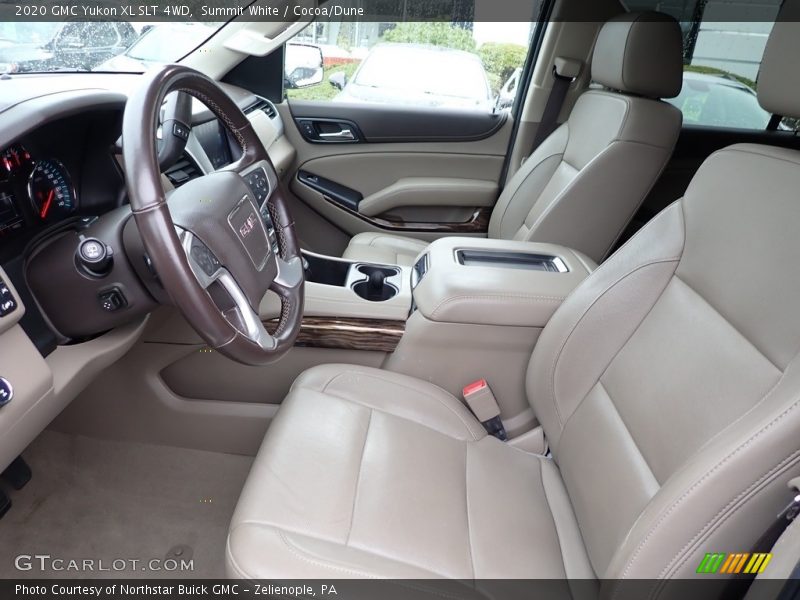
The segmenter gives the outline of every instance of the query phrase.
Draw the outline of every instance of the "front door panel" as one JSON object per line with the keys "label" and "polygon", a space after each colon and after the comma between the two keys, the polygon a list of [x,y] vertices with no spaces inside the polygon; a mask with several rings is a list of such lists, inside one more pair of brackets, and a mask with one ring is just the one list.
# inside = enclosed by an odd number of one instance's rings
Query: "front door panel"
{"label": "front door panel", "polygon": [[[499,193],[498,185],[510,136],[511,122],[507,113],[487,114],[479,112],[335,104],[328,102],[291,102],[280,106],[288,136],[297,150],[298,157],[289,187],[303,202],[332,226],[351,236],[363,231],[382,231],[432,240],[443,235],[486,235],[491,210]],[[301,231],[304,241],[313,237]]]}

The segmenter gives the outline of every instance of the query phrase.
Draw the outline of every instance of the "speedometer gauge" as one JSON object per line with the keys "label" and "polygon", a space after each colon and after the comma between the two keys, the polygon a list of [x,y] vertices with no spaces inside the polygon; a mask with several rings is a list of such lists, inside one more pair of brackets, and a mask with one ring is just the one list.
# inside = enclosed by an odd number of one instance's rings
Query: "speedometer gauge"
{"label": "speedometer gauge", "polygon": [[46,221],[55,220],[68,216],[76,209],[77,201],[74,189],[68,172],[62,163],[56,160],[49,159],[39,161],[35,164],[28,183],[29,196],[34,210],[41,219]]}

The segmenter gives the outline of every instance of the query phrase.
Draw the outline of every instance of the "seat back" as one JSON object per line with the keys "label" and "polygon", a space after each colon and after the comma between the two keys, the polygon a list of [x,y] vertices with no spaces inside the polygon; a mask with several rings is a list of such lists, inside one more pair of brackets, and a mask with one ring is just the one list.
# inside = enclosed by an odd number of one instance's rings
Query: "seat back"
{"label": "seat back", "polygon": [[[707,552],[748,552],[788,500],[787,480],[800,474],[800,277],[800,152],[758,145],[736,145],[715,153],[701,166],[682,199],[667,208],[590,276],[560,307],[539,338],[528,371],[528,393],[563,476],[594,570],[603,579],[692,577]],[[800,116],[800,71],[779,68],[800,53],[800,22],[777,23],[768,43],[760,75],[759,98],[765,109]]]}
{"label": "seat back", "polygon": [[677,108],[657,98],[676,96],[680,92],[682,73],[682,40],[679,26],[675,20],[660,13],[641,12],[627,14],[605,24],[597,38],[592,65],[592,79],[609,89],[587,91],[577,101],[568,120],[540,145],[510,180],[493,211],[488,237],[558,243],[580,250],[599,263],[604,259],[660,174],[671,155],[681,127],[682,115]]}

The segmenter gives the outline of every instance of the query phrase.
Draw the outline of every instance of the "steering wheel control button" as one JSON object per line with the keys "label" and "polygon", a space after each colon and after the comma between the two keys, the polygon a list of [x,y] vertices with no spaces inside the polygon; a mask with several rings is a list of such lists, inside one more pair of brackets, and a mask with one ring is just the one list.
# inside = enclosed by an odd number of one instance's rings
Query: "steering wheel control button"
{"label": "steering wheel control button", "polygon": [[207,246],[194,237],[190,251],[192,257],[196,263],[203,271],[206,275],[210,277],[220,269],[221,265],[220,263]]}
{"label": "steering wheel control button", "polygon": [[127,301],[123,293],[120,289],[115,287],[108,290],[103,291],[98,294],[101,308],[107,312],[115,312],[126,307],[127,307]]}
{"label": "steering wheel control button", "polygon": [[190,133],[190,129],[186,126],[180,123],[176,122],[173,125],[173,134],[177,137],[184,141],[188,141]]}
{"label": "steering wheel control button", "polygon": [[0,278],[0,317],[4,317],[14,311],[18,305],[8,285]]}
{"label": "steering wheel control button", "polygon": [[265,202],[260,210],[261,216],[268,234],[270,243],[273,253],[277,255],[279,254],[279,250],[275,228],[267,205]]}
{"label": "steering wheel control button", "polygon": [[79,261],[82,267],[92,275],[101,277],[107,275],[110,270],[113,263],[113,253],[112,249],[101,241],[95,238],[84,238],[79,245],[77,255]]}
{"label": "steering wheel control button", "polygon": [[264,170],[259,168],[245,176],[245,180],[253,192],[259,206],[263,205],[269,196],[270,191],[268,178]]}
{"label": "steering wheel control button", "polygon": [[11,384],[6,378],[0,377],[0,407],[7,405],[13,398],[13,388]]}

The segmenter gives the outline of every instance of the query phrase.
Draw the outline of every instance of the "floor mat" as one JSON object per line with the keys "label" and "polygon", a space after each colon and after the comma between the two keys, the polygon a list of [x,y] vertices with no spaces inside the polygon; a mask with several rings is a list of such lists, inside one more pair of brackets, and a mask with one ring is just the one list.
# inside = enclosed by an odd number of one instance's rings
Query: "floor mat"
{"label": "floor mat", "polygon": [[[171,577],[224,578],[224,552],[227,529],[233,511],[253,459],[249,457],[142,444],[102,440],[46,431],[23,454],[33,470],[33,478],[23,490],[10,493],[14,505],[0,522],[0,578],[41,577]],[[25,558],[49,554],[49,559]]]}

